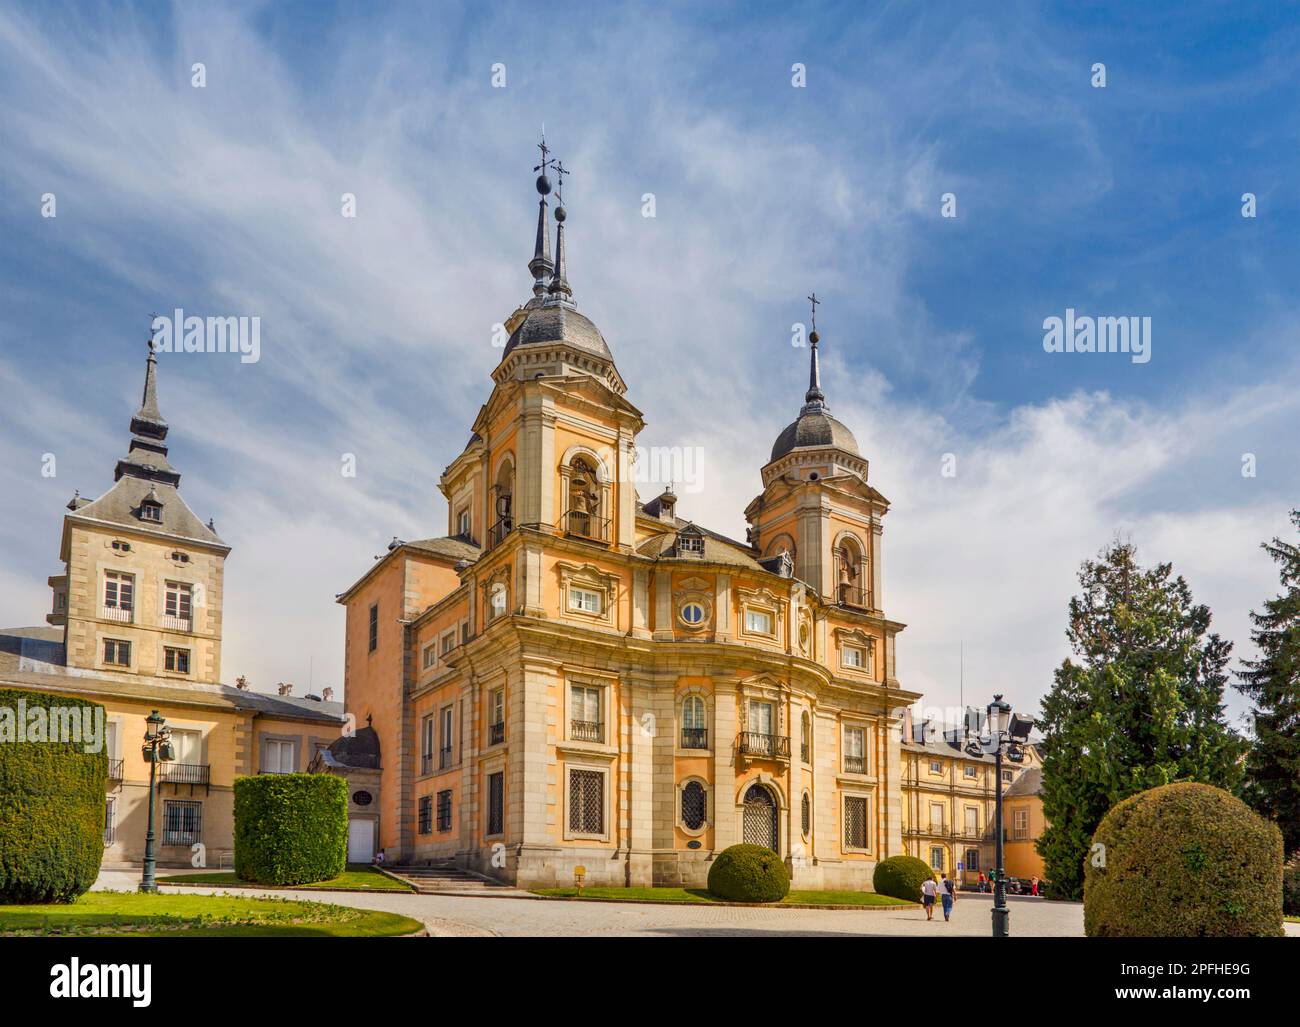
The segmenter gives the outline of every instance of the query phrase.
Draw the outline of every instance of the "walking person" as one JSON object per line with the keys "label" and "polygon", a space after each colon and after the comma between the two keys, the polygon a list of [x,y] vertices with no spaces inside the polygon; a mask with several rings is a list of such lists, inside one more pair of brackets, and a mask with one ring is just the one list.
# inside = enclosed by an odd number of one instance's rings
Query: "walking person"
{"label": "walking person", "polygon": [[1038,877],[1034,876],[1031,880],[1031,890],[1030,894],[1037,897],[1040,893],[1040,882]]}
{"label": "walking person", "polygon": [[940,895],[945,923],[949,921],[956,899],[957,889],[953,880],[944,873],[939,886]]}
{"label": "walking person", "polygon": [[922,901],[926,914],[927,921],[932,921],[936,896],[938,892],[938,888],[932,876],[923,881],[921,888],[922,894]]}
{"label": "walking person", "polygon": [[978,880],[978,891],[983,894],[987,889],[987,878],[983,871],[981,871]]}

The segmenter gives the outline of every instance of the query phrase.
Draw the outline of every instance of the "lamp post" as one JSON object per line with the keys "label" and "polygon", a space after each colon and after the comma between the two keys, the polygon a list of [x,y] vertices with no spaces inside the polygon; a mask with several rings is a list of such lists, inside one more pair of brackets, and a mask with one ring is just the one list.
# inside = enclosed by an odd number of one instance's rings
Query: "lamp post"
{"label": "lamp post", "polygon": [[1018,763],[1024,760],[1024,746],[1034,722],[1032,718],[1012,714],[1010,705],[1004,701],[1001,694],[996,694],[987,709],[982,733],[977,710],[968,710],[966,718],[966,752],[973,756],[993,754],[995,762],[995,837],[994,901],[992,911],[992,937],[1009,937],[1009,909],[1006,903],[1005,881],[1002,771],[1004,751],[1008,760]]}
{"label": "lamp post", "polygon": [[148,822],[142,880],[139,890],[146,893],[156,893],[158,889],[155,878],[156,861],[155,854],[155,813],[158,763],[172,761],[175,757],[174,748],[170,740],[171,731],[157,710],[153,710],[150,716],[146,718],[147,728],[141,753],[150,767]]}

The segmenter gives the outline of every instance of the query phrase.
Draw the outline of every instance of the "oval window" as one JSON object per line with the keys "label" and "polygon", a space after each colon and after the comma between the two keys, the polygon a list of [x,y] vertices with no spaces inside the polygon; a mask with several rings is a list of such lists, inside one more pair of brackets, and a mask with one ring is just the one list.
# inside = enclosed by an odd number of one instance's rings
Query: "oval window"
{"label": "oval window", "polygon": [[368,791],[360,790],[353,793],[352,798],[353,803],[359,806],[368,806],[372,801],[372,796]]}
{"label": "oval window", "polygon": [[705,612],[701,604],[694,602],[689,602],[682,605],[680,612],[680,616],[683,621],[688,624],[695,625],[699,624],[704,620]]}

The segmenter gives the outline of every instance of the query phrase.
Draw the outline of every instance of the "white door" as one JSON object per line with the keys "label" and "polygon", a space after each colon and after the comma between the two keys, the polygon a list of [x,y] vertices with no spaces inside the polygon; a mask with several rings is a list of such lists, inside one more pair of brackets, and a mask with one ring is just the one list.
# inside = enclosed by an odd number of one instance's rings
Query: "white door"
{"label": "white door", "polygon": [[370,864],[374,855],[374,821],[369,819],[349,819],[348,836],[347,862],[357,864]]}

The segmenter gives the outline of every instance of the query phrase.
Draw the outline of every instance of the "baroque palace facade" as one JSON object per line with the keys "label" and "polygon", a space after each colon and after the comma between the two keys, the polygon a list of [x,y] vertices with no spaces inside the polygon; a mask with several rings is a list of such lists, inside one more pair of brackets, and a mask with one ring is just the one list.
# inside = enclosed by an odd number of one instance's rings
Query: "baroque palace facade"
{"label": "baroque palace facade", "polygon": [[441,475],[449,510],[448,535],[419,541],[397,541],[338,601],[346,607],[346,700],[349,712],[374,727],[379,842],[389,863],[453,861],[461,867],[529,887],[570,883],[579,865],[591,885],[703,885],[712,855],[742,840],[769,846],[790,862],[795,887],[868,888],[878,859],[904,852],[900,719],[918,695],[901,687],[895,667],[895,636],[904,626],[886,616],[881,569],[882,522],[888,508],[849,429],[830,415],[820,383],[817,334],[812,332],[810,383],[798,418],[781,431],[761,472],[762,491],[746,508],[750,540],[737,542],[678,516],[671,490],[642,504],[633,483],[634,446],[643,423],[602,333],[577,309],[566,275],[564,209],[557,205],[554,257],[543,173],[530,298],[505,321],[509,338],[467,445]]}
{"label": "baroque palace facade", "polygon": [[158,407],[156,357],[150,345],[141,406],[131,419],[129,452],[116,463],[113,486],[95,501],[74,495],[63,521],[60,549],[62,572],[49,578],[54,598],[46,626],[0,629],[0,687],[47,694],[53,707],[61,694],[88,699],[104,705],[108,772],[105,800],[105,865],[142,861],[148,820],[149,766],[140,752],[147,717],[156,709],[170,725],[177,759],[161,766],[156,829],[159,864],[229,866],[233,855],[233,782],[238,775],[305,771],[315,752],[337,739],[344,725],[342,703],[271,695],[221,683],[225,559],[232,549],[217,534],[211,520],[205,526],[179,494],[180,474],[168,460],[168,425]]}

